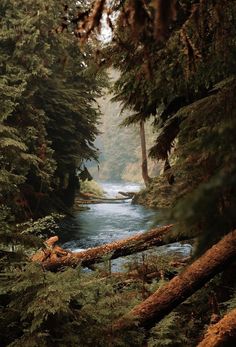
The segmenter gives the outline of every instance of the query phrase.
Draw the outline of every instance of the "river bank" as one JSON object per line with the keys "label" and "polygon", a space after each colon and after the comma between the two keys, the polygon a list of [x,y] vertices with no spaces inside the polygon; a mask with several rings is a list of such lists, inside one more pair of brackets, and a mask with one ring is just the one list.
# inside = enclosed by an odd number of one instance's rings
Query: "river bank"
{"label": "river bank", "polygon": [[[160,211],[149,208],[138,204],[134,204],[130,201],[114,202],[112,203],[101,203],[86,204],[86,209],[75,212],[74,218],[68,217],[61,223],[60,244],[63,248],[76,252],[127,238],[140,232],[148,230],[155,226],[161,225]],[[104,192],[107,198],[113,198],[117,197],[119,191],[132,192],[138,192],[142,186],[138,184],[123,182],[100,182],[100,185]],[[189,256],[191,249],[191,245],[176,243],[167,246],[159,247],[158,248],[158,254],[164,256],[177,255],[181,257]],[[120,271],[123,265],[127,262],[126,258],[111,261],[112,265],[113,271]],[[154,248],[143,253],[149,256],[154,255],[157,251],[154,246]],[[136,258],[140,259],[141,255],[128,257],[129,260]]]}

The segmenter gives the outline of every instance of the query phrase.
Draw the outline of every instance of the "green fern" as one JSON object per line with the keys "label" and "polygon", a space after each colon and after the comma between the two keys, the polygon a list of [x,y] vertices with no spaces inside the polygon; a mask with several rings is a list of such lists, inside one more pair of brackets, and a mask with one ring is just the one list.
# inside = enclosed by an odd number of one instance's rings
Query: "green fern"
{"label": "green fern", "polygon": [[182,333],[180,324],[179,323],[180,318],[178,313],[173,312],[166,317],[158,324],[152,329],[151,333],[151,337],[148,341],[148,347],[163,347],[167,346],[176,347],[180,347],[189,346],[188,341],[184,333]]}

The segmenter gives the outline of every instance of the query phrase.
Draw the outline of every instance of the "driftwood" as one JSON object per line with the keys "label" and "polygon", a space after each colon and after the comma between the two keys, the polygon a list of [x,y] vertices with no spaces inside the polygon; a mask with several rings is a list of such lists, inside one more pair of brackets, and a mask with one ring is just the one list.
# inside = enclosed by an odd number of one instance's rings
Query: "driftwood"
{"label": "driftwood", "polygon": [[131,199],[133,197],[131,196],[122,197],[118,198],[100,197],[90,193],[80,193],[78,197],[76,198],[75,203],[76,204],[80,205],[81,204],[94,204],[109,203],[113,203],[126,202],[126,201]]}
{"label": "driftwood", "polygon": [[217,323],[209,327],[205,335],[203,340],[199,343],[197,347],[211,347],[236,346],[236,308],[235,308],[227,314]]}
{"label": "driftwood", "polygon": [[82,193],[80,192],[76,199],[76,202],[81,201],[97,201],[95,200],[102,201],[111,201],[126,200],[131,199],[135,193],[124,193],[120,192],[118,193],[126,197],[120,197],[115,198],[103,196],[99,196],[91,193]]}
{"label": "driftwood", "polygon": [[88,199],[82,200],[84,199],[76,199],[76,203],[79,204],[95,204],[110,203],[114,203],[125,202],[132,199],[129,197],[125,197],[127,198],[100,198]]}
{"label": "driftwood", "polygon": [[182,273],[174,278],[166,285],[162,287],[140,304],[136,306],[126,315],[120,318],[114,325],[114,330],[117,330],[131,328],[138,324],[138,325],[146,328],[150,328],[160,321],[181,303],[193,294],[218,273],[219,273],[230,263],[236,258],[236,230],[227,235],[220,241],[194,262]]}
{"label": "driftwood", "polygon": [[[126,256],[132,254],[146,250],[151,247],[156,246],[160,246],[178,241],[174,235],[170,232],[173,226],[174,225],[168,225],[166,226],[154,228],[147,232],[137,234],[126,239],[118,240],[118,241],[85,250],[81,252],[68,252],[57,246],[49,245],[51,246],[36,253],[32,258],[33,261],[42,263],[45,269],[51,270],[55,270],[60,267],[67,266],[74,266],[78,264],[82,266],[89,266],[95,263],[104,261],[104,257],[111,259],[115,259],[122,256]],[[54,237],[55,243],[58,239]]]}
{"label": "driftwood", "polygon": [[116,201],[114,202],[120,201],[124,201],[129,200],[132,198],[130,197],[123,197],[125,198],[119,197],[121,198],[117,197],[119,198],[97,198],[97,200],[98,200],[106,202],[110,202],[111,200],[111,202]]}

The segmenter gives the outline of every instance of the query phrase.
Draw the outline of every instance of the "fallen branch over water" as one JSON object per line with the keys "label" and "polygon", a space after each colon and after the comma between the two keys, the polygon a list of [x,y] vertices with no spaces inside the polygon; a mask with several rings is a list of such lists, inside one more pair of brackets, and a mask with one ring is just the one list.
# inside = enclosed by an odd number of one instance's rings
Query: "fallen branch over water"
{"label": "fallen branch over water", "polygon": [[214,347],[231,346],[236,345],[235,340],[236,342],[236,308],[235,308],[224,316],[219,322],[209,327],[206,333],[204,338],[201,342],[197,347]]}
{"label": "fallen branch over water", "polygon": [[89,193],[80,193],[80,195],[76,198],[75,205],[88,204],[93,204],[110,203],[114,203],[125,202],[131,199],[131,197],[127,197],[113,198],[103,197],[97,196],[93,194]]}
{"label": "fallen branch over water", "polygon": [[140,304],[134,307],[131,311],[116,322],[114,326],[114,330],[126,329],[135,327],[137,324],[143,327],[150,328],[160,321],[181,303],[193,294],[212,278],[219,273],[230,263],[236,258],[236,230],[227,235],[192,264],[182,273],[174,278],[166,285],[162,287]]}
{"label": "fallen branch over water", "polygon": [[97,200],[106,202],[115,201],[115,202],[120,201],[124,201],[129,200],[132,198],[130,197],[121,197],[119,198],[97,198]]}
{"label": "fallen branch over water", "polygon": [[55,270],[60,267],[67,266],[74,266],[78,264],[85,266],[89,266],[95,263],[104,261],[104,257],[111,259],[115,259],[120,257],[129,255],[146,250],[151,247],[156,246],[160,246],[179,241],[171,232],[173,225],[168,225],[166,226],[154,228],[149,231],[131,237],[107,244],[85,250],[81,252],[69,252],[59,247],[54,245],[58,238],[59,237],[54,237],[51,243],[48,239],[47,246],[49,242],[51,246],[38,252],[32,257],[32,261],[41,262],[45,269],[50,270]]}
{"label": "fallen branch over water", "polygon": [[114,203],[125,202],[131,199],[130,197],[125,197],[127,198],[94,198],[89,200],[89,199],[84,200],[82,199],[78,199],[76,200],[76,204],[93,204],[110,203]]}

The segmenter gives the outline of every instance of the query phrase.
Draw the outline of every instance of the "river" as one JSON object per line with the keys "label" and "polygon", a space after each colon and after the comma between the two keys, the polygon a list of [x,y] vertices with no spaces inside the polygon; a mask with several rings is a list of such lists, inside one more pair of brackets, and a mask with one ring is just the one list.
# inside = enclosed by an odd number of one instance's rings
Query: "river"
{"label": "river", "polygon": [[[90,204],[88,209],[75,213],[75,217],[66,219],[62,224],[60,238],[62,247],[73,251],[77,251],[107,243],[120,239],[126,238],[138,232],[147,230],[153,226],[158,224],[158,218],[159,212],[140,205],[135,205],[128,201],[123,202],[95,204]],[[132,183],[124,183],[100,182],[101,185],[107,197],[116,197],[119,191],[130,192],[140,191],[141,185]],[[190,245],[182,245],[178,243],[158,248],[160,253],[173,252],[188,255],[191,249]]]}

